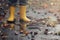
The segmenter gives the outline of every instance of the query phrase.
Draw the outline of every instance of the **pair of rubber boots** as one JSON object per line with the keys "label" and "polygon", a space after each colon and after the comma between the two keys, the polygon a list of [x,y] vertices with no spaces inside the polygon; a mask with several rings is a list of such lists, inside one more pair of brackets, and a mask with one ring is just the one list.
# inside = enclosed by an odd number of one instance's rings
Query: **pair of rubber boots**
{"label": "pair of rubber boots", "polygon": [[[20,12],[19,11],[20,16],[20,20],[22,20],[24,22],[30,22],[31,20],[26,17],[26,6],[20,6],[19,8],[21,9],[19,10]],[[8,19],[9,22],[13,22],[15,18],[14,14],[15,16],[15,7],[14,6],[10,6],[10,15]],[[22,30],[20,30],[25,32],[23,33],[28,33],[26,31]],[[23,29],[25,28],[27,27],[23,27]]]}
{"label": "pair of rubber boots", "polygon": [[[20,15],[20,20],[23,20],[25,22],[30,22],[31,20],[26,17],[26,6],[20,6],[20,13],[19,11]],[[15,17],[14,15],[15,13],[15,8],[16,7],[12,6],[10,8],[10,15],[8,19],[8,21],[14,21]]]}

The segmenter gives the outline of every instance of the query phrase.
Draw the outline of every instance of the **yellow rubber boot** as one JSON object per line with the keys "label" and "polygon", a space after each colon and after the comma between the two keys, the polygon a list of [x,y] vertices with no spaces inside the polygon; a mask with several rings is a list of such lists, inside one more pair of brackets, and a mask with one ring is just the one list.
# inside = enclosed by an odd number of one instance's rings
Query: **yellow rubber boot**
{"label": "yellow rubber boot", "polygon": [[25,22],[30,22],[31,20],[26,17],[26,6],[20,6],[20,19],[24,21]]}
{"label": "yellow rubber boot", "polygon": [[16,7],[12,6],[10,8],[10,15],[8,19],[8,21],[14,21],[14,20],[15,8]]}

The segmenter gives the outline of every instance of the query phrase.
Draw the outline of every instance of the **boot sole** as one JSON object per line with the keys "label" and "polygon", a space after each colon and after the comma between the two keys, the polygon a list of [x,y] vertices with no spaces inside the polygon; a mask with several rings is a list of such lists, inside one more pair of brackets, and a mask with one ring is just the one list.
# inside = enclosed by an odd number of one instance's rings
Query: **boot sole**
{"label": "boot sole", "polygon": [[14,21],[8,21],[7,19],[7,23],[11,23],[15,24],[15,18]]}
{"label": "boot sole", "polygon": [[21,19],[20,20],[19,22],[22,23],[30,23],[32,21],[25,21]]}

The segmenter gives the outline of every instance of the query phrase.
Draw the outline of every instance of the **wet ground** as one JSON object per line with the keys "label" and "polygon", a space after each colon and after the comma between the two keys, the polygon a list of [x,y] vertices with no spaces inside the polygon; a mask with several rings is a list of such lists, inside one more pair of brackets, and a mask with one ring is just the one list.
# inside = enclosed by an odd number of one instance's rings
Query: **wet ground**
{"label": "wet ground", "polygon": [[[44,24],[42,24],[40,20],[41,18],[44,18],[49,16],[55,16],[48,12],[48,10],[45,9],[38,10],[36,11],[36,10],[34,10],[32,11],[32,9],[27,10],[27,17],[30,18],[31,20],[36,20],[30,24],[27,24],[27,31],[29,31],[30,32],[30,34],[28,34],[27,36],[23,36],[24,34],[20,34],[19,29],[20,27],[19,25],[16,25],[21,23],[19,22],[19,15],[18,14],[15,14],[16,20],[15,23],[16,23],[15,26],[14,26],[15,28],[13,30],[10,30],[9,28],[2,28],[1,30],[2,30],[2,33],[4,33],[7,36],[6,39],[4,39],[4,37],[2,35],[0,36],[0,40],[60,40],[60,36],[59,35],[54,35],[54,34],[47,34],[48,29],[50,31],[51,30],[52,31],[54,28],[53,27],[47,27],[47,25]],[[6,17],[4,21],[8,18],[9,14],[6,15]],[[18,12],[18,9],[16,9],[16,13]],[[15,32],[19,33],[16,35]],[[35,22],[35,21],[37,21]],[[47,14],[46,13],[47,13]],[[46,15],[45,15],[46,14]],[[47,31],[46,30],[47,30]],[[46,32],[46,33],[45,32]],[[5,33],[6,33],[6,34]],[[3,39],[2,39],[3,38]]]}

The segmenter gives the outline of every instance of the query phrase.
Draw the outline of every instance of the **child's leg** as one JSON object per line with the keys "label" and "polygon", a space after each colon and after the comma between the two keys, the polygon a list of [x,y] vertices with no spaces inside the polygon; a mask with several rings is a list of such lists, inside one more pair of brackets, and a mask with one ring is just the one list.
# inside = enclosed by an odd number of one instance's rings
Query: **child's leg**
{"label": "child's leg", "polygon": [[27,0],[20,0],[20,20],[23,20],[25,22],[30,22],[31,20],[26,17],[26,10]]}
{"label": "child's leg", "polygon": [[8,21],[14,21],[14,17],[15,11],[15,7],[17,0],[9,0],[9,4],[10,8],[9,9],[10,15],[8,19]]}

